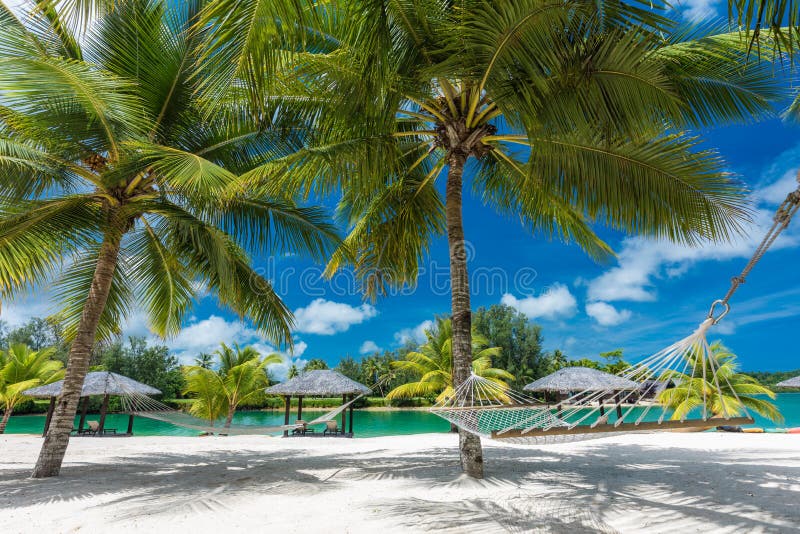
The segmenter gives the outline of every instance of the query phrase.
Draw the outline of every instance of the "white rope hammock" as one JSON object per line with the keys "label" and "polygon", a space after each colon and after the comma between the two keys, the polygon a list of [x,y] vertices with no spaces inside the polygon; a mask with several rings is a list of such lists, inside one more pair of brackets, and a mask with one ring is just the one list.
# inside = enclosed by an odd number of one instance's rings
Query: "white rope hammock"
{"label": "white rope hammock", "polygon": [[214,433],[232,435],[261,435],[293,430],[305,426],[311,426],[331,421],[365,395],[361,394],[347,402],[309,422],[297,424],[264,426],[260,425],[232,425],[226,429],[222,424],[215,425],[208,420],[196,417],[188,413],[175,409],[148,396],[131,390],[118,382],[119,386],[124,392],[120,397],[123,411],[129,414],[171,424],[180,427],[207,433]]}
{"label": "white rope hammock", "polygon": [[[718,372],[718,364],[706,338],[707,332],[729,312],[729,300],[800,208],[800,187],[787,196],[776,212],[772,226],[739,276],[733,278],[730,289],[723,298],[714,302],[706,318],[691,335],[650,356],[618,374],[637,386],[620,391],[619,386],[581,391],[553,407],[474,374],[458,386],[452,395],[432,408],[431,412],[464,430],[482,437],[527,444],[544,444],[602,437],[618,433],[704,428],[725,425],[753,424],[753,419],[725,375]],[[648,399],[647,391],[654,387],[675,389],[670,403],[659,404],[656,399]],[[676,419],[668,406],[677,404],[691,407],[684,416]],[[718,401],[726,395],[735,397],[735,407]],[[722,312],[715,316],[716,306],[722,306]],[[690,383],[698,381],[701,387],[693,388]],[[613,409],[607,411],[609,400]],[[716,406],[709,405],[717,398]]]}

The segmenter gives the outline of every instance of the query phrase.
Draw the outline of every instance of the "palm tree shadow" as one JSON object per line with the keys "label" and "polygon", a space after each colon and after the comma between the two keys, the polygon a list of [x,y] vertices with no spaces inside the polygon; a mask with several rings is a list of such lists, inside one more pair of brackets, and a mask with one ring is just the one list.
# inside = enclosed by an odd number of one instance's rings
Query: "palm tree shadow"
{"label": "palm tree shadow", "polygon": [[[74,500],[77,510],[87,497],[97,497],[88,508],[115,505],[114,522],[163,512],[225,511],[237,498],[258,495],[292,495],[310,502],[366,481],[403,485],[403,500],[389,501],[379,493],[367,497],[368,507],[383,520],[401,529],[483,532],[607,532],[644,529],[672,531],[706,525],[709,530],[780,532],[793,531],[800,518],[799,503],[800,454],[753,449],[742,451],[710,451],[658,447],[639,444],[595,441],[578,449],[486,447],[488,479],[477,481],[461,477],[455,447],[432,447],[406,452],[386,448],[359,454],[340,449],[310,453],[304,449],[260,450],[212,450],[106,458],[94,463],[68,463],[57,479],[30,480],[30,465],[0,470],[0,501],[12,507]],[[640,512],[627,519],[630,509]],[[706,468],[701,472],[696,468],[701,462]]]}

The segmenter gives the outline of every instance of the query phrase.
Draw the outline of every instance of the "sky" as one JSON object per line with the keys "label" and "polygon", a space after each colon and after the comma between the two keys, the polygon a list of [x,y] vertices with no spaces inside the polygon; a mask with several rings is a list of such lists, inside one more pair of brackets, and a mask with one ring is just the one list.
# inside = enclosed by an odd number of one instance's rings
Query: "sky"
{"label": "sky", "polygon": [[[706,146],[718,149],[730,170],[749,186],[755,214],[747,236],[734,243],[692,248],[599,230],[618,255],[610,263],[596,264],[576,247],[527,233],[517,221],[502,217],[467,194],[464,205],[473,308],[501,303],[515,307],[543,328],[545,349],[561,349],[571,358],[598,358],[598,353],[623,347],[627,359],[635,361],[688,335],[704,319],[711,303],[726,294],[731,278],[742,269],[770,223],[774,209],[797,184],[794,178],[800,166],[800,126],[775,119],[755,124],[715,128],[701,132]],[[441,238],[425,262],[417,287],[373,302],[364,301],[347,271],[328,281],[321,278],[322,267],[293,256],[255,258],[255,268],[264,270],[296,317],[293,351],[283,350],[284,362],[271,370],[280,379],[291,364],[304,365],[310,358],[321,358],[333,366],[342,358],[396,348],[410,338],[420,342],[435,316],[449,313],[447,245]],[[800,221],[795,221],[758,265],[731,301],[731,313],[709,333],[710,339],[720,339],[736,353],[745,371],[800,369],[795,336],[800,316]],[[180,334],[163,342],[184,362],[190,362],[198,353],[215,351],[220,342],[252,344],[265,353],[276,350],[247,322],[219,306],[213,295],[202,295]],[[12,325],[54,311],[45,287],[37,293],[3,305],[1,318]],[[721,14],[724,4],[705,0],[677,4],[683,18],[702,18]],[[126,335],[151,336],[142,313],[135,312],[123,329]]]}

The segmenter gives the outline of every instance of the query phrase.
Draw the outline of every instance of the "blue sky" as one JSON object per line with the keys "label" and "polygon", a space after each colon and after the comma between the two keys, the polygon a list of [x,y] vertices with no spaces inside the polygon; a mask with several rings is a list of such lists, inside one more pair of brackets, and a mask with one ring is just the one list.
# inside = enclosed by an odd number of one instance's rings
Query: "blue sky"
{"label": "blue sky", "polygon": [[[729,166],[751,188],[755,212],[749,236],[733,244],[688,248],[600,231],[618,253],[617,260],[605,265],[595,264],[577,248],[526,233],[518,222],[502,217],[469,196],[465,200],[465,231],[469,244],[474,308],[504,302],[527,314],[532,321],[542,325],[547,349],[561,348],[572,358],[595,357],[601,352],[623,347],[630,360],[652,353],[690,333],[705,316],[711,302],[725,294],[732,276],[740,271],[768,225],[775,206],[796,186],[794,176],[800,166],[800,127],[774,120],[752,125],[718,128],[702,132],[707,146],[717,148]],[[295,257],[259,258],[255,267],[264,268],[297,318],[295,349],[274,372],[280,377],[293,361],[301,365],[310,358],[322,358],[334,366],[343,355],[359,356],[376,350],[397,348],[406,338],[422,339],[422,332],[435,315],[449,312],[446,242],[437,241],[416,289],[371,303],[364,302],[346,273],[329,282],[320,279],[321,268]],[[800,285],[797,274],[800,263],[800,221],[796,221],[734,297],[730,314],[709,336],[721,339],[737,353],[745,370],[780,370],[800,367],[794,335],[800,314]],[[218,307],[213,295],[199,299],[194,314],[177,337],[165,342],[185,361],[201,351],[213,351],[221,341],[255,345],[265,352],[273,350],[248,323]],[[52,312],[48,291],[4,305],[2,318],[12,324]],[[684,17],[705,17],[722,5],[706,0],[680,3]],[[125,328],[126,334],[149,335],[142,315],[135,312]]]}

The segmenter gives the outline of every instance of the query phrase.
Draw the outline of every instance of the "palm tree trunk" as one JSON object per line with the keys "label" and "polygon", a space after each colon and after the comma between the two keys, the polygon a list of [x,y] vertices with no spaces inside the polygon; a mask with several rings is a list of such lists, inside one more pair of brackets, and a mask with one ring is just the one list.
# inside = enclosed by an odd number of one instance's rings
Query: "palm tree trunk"
{"label": "palm tree trunk", "polygon": [[229,407],[226,419],[224,426],[224,428],[229,429],[232,423],[232,420],[235,413],[235,405],[231,404]]}
{"label": "palm tree trunk", "polygon": [[109,231],[105,236],[101,247],[92,281],[75,337],[70,349],[62,391],[58,399],[51,423],[32,474],[32,478],[44,478],[58,475],[68,444],[85,376],[87,372],[99,322],[107,301],[119,256],[121,233]]}
{"label": "palm tree trunk", "polygon": [[[455,149],[449,156],[449,168],[446,189],[446,217],[449,249],[451,293],[453,373],[453,387],[456,388],[470,377],[472,366],[471,341],[471,308],[466,251],[464,237],[462,207],[462,177],[467,156]],[[483,478],[483,456],[479,437],[460,429],[459,434],[459,445],[462,470],[468,475],[475,478]]]}
{"label": "palm tree trunk", "polygon": [[4,434],[8,422],[13,410],[13,407],[6,407],[2,420],[0,420],[0,434]]}

